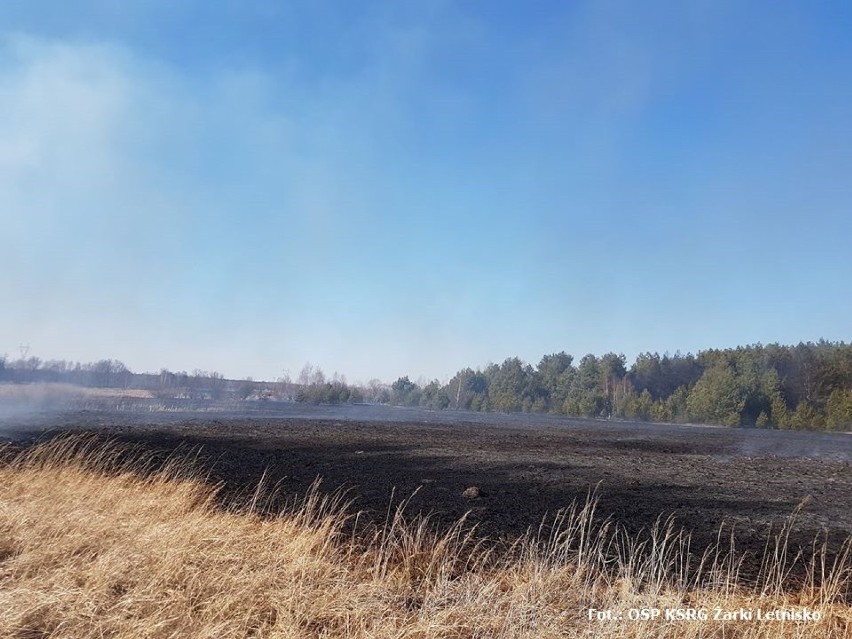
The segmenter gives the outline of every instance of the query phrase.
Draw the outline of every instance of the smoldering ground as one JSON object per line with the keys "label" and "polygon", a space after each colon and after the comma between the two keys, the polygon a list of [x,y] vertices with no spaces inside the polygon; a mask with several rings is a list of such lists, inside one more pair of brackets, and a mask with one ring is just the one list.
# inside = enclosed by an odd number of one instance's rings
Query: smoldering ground
{"label": "smoldering ground", "polygon": [[0,384],[0,438],[14,440],[50,428],[63,412],[79,410],[84,406],[85,389],[66,384],[50,384],[37,383],[33,384]]}

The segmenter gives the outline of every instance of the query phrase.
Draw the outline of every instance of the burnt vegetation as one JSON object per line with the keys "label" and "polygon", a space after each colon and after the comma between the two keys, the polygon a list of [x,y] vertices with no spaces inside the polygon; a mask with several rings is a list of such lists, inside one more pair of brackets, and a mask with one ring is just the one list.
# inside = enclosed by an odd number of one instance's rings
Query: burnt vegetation
{"label": "burnt vegetation", "polygon": [[[344,494],[321,495],[316,484],[282,509],[271,508],[269,484],[260,483],[242,499],[223,499],[222,488],[184,456],[169,456],[160,463],[143,449],[87,436],[59,437],[23,451],[0,449],[0,525],[5,532],[0,547],[0,636],[20,638],[149,637],[421,637],[425,638],[498,637],[515,638],[614,637],[691,639],[710,636],[743,639],[848,638],[850,546],[845,540],[835,555],[818,540],[805,554],[791,553],[790,524],[768,536],[752,578],[742,572],[745,555],[722,535],[706,551],[697,551],[688,535],[663,518],[643,535],[632,535],[615,522],[598,520],[594,494],[550,515],[551,527],[527,530],[508,545],[496,546],[479,540],[466,517],[444,527],[428,516],[410,514],[411,499],[402,502],[374,526],[350,514]],[[664,617],[592,619],[592,611],[641,609],[776,610],[810,615],[781,623],[755,623],[748,617],[705,615],[686,623],[672,623]],[[474,501],[487,497],[472,488],[463,491]]]}

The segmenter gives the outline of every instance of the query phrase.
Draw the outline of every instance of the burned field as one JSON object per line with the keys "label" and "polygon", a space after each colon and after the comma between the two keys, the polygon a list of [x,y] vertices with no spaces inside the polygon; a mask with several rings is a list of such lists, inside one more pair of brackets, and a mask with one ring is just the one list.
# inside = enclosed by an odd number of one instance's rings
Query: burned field
{"label": "burned field", "polygon": [[362,521],[383,522],[390,506],[409,498],[407,513],[430,512],[441,522],[452,523],[466,513],[481,535],[494,539],[515,537],[535,527],[575,500],[583,501],[592,489],[599,496],[598,516],[610,518],[631,533],[649,529],[660,517],[673,516],[677,524],[692,532],[695,553],[715,541],[720,525],[733,532],[738,550],[749,552],[757,563],[769,533],[798,508],[790,546],[810,546],[817,535],[828,535],[829,545],[837,548],[852,530],[852,436],[840,434],[782,432],[501,416],[476,416],[412,411],[387,412],[381,416],[318,410],[313,417],[307,414],[283,416],[199,413],[162,416],[96,412],[64,415],[42,438],[66,431],[93,431],[103,436],[137,444],[164,457],[176,451],[189,454],[214,482],[222,482],[226,498],[250,495],[261,480],[277,489],[279,503],[304,494],[319,476],[325,492],[347,487]]}

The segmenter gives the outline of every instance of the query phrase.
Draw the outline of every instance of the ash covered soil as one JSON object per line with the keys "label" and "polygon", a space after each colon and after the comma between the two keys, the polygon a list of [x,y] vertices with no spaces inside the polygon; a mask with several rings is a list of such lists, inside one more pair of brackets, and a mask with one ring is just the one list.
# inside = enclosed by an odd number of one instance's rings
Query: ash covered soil
{"label": "ash covered soil", "polygon": [[761,555],[771,524],[775,529],[803,502],[791,539],[793,546],[810,546],[816,536],[827,531],[830,547],[836,550],[852,530],[852,435],[646,424],[529,416],[484,415],[368,407],[296,407],[289,405],[249,412],[141,413],[95,411],[70,413],[17,423],[18,433],[5,432],[21,441],[33,441],[64,431],[90,431],[140,445],[164,455],[176,450],[189,451],[214,482],[223,482],[225,495],[249,495],[265,472],[267,484],[280,486],[280,499],[303,495],[318,476],[325,492],[344,487],[366,520],[384,521],[390,504],[411,497],[406,513],[429,512],[448,524],[469,512],[468,521],[477,525],[479,534],[494,538],[513,538],[575,500],[582,501],[597,486],[599,516],[611,518],[633,533],[650,528],[659,517],[670,515],[693,534],[693,552],[713,542],[723,521],[733,528],[738,549]]}

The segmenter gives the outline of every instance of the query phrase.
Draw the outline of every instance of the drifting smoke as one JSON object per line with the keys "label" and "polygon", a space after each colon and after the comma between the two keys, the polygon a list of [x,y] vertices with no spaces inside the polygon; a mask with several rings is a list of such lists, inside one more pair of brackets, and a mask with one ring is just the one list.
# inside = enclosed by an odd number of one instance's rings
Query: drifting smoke
{"label": "drifting smoke", "polygon": [[852,463],[852,436],[847,433],[819,433],[803,431],[785,431],[750,429],[732,431],[740,440],[737,453],[741,457],[772,457],[817,459]]}
{"label": "drifting smoke", "polygon": [[41,430],[50,425],[59,413],[84,408],[87,400],[87,394],[85,389],[66,384],[46,383],[0,385],[0,439],[14,439],[22,435]]}

